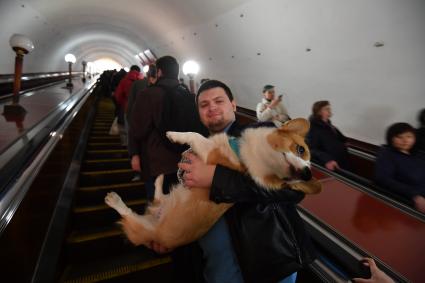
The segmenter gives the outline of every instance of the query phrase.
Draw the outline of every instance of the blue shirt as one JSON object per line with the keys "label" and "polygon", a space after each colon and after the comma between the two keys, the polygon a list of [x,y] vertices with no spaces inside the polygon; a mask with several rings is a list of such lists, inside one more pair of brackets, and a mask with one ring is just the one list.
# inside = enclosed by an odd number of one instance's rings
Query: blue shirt
{"label": "blue shirt", "polygon": [[242,283],[243,281],[239,265],[238,265],[235,253],[232,246],[231,240],[226,221],[222,216],[208,232],[198,241],[203,251],[203,255],[206,260],[204,271],[204,276],[207,283]]}
{"label": "blue shirt", "polygon": [[[242,276],[231,241],[230,234],[224,217],[221,217],[207,233],[198,241],[203,251],[203,255],[206,261],[204,271],[204,276],[207,283],[243,283],[243,279]],[[222,132],[227,132],[233,123],[232,121]]]}

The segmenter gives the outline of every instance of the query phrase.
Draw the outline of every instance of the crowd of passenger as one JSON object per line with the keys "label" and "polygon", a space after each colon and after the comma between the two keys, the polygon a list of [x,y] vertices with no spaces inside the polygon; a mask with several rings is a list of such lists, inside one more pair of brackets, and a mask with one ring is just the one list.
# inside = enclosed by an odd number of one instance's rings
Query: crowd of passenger
{"label": "crowd of passenger", "polygon": [[[375,166],[375,181],[379,186],[400,196],[419,211],[425,213],[425,108],[419,114],[420,127],[416,129],[408,123],[394,123],[388,127],[386,135],[386,144],[381,147],[377,155]],[[310,130],[306,138],[312,154],[312,160],[318,164],[332,171],[340,169],[350,170],[350,166],[347,143],[348,139],[331,123],[332,111],[330,101],[318,101],[313,104],[310,119]],[[272,121],[277,125],[289,119],[288,113],[281,100],[281,96],[276,98],[274,87],[270,85],[266,85],[263,90],[263,100],[257,106],[257,118],[261,121]]]}
{"label": "crowd of passenger", "polygon": [[[176,282],[295,282],[298,270],[315,259],[315,254],[295,205],[305,197],[302,193],[290,190],[282,190],[274,194],[264,191],[248,176],[218,165],[207,165],[190,152],[183,153],[170,148],[160,127],[168,93],[173,89],[192,95],[184,84],[184,80],[179,77],[179,65],[175,58],[165,55],[149,66],[146,76],[138,66],[132,66],[129,72],[106,71],[101,75],[100,82],[104,94],[110,94],[116,106],[117,123],[121,126],[121,142],[128,146],[131,166],[135,173],[134,180],[144,180],[148,199],[154,200],[154,179],[161,174],[165,175],[163,192],[167,193],[171,184],[182,181],[189,187],[210,188],[210,199],[215,202],[235,203],[207,234],[196,243],[171,251],[153,242],[151,248],[160,253],[171,252],[175,264]],[[381,148],[376,161],[376,182],[389,190],[409,198],[418,210],[425,213],[425,159],[420,155],[424,149],[425,115],[424,109],[420,116],[421,127],[417,130],[405,123],[397,123],[389,127],[387,133],[387,144]],[[306,138],[312,154],[312,160],[332,171],[340,169],[350,170],[346,138],[331,121],[332,113],[330,102],[324,100],[313,103],[310,119],[310,130]],[[239,136],[243,127],[236,122],[236,103],[229,87],[221,81],[205,79],[195,94],[196,111],[203,128],[197,128],[192,131],[204,131],[206,135],[224,132],[234,136]],[[257,119],[263,122],[272,122],[277,128],[290,119],[282,96],[276,96],[274,85],[265,85],[262,90],[263,97],[256,107]],[[366,282],[391,282],[389,278],[381,279],[383,275],[374,269],[372,273],[376,280]],[[367,264],[376,267],[373,261]]]}

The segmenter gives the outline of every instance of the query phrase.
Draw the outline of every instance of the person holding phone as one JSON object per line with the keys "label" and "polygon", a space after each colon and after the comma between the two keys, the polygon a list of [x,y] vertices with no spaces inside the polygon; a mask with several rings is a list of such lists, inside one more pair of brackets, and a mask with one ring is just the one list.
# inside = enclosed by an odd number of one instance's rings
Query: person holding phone
{"label": "person holding phone", "polygon": [[261,102],[257,104],[256,111],[257,117],[259,121],[264,122],[270,121],[274,123],[276,127],[280,127],[286,121],[291,120],[286,109],[282,102],[282,95],[275,97],[275,87],[272,85],[265,85],[263,88],[263,97]]}

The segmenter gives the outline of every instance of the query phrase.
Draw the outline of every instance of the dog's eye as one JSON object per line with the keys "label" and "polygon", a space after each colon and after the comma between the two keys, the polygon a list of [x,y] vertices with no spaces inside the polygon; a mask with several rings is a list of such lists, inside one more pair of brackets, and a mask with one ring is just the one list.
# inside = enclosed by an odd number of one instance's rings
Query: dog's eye
{"label": "dog's eye", "polygon": [[300,156],[304,154],[305,150],[306,149],[302,146],[298,145],[297,145],[296,149],[299,156],[300,154]]}

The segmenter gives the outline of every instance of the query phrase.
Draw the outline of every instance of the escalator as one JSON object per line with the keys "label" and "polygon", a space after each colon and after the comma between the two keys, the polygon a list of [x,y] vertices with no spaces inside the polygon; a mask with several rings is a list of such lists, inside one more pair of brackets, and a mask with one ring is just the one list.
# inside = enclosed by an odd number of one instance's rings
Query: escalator
{"label": "escalator", "polygon": [[159,282],[171,282],[171,259],[168,255],[162,256],[158,255],[144,247],[135,247],[125,239],[116,223],[119,218],[118,214],[104,203],[104,198],[107,192],[114,191],[120,195],[128,206],[141,215],[147,203],[142,181],[132,182],[133,174],[131,170],[126,147],[121,145],[119,136],[110,136],[108,132],[114,116],[112,102],[108,99],[102,99],[99,103],[94,122],[90,132],[84,158],[81,167],[79,185],[75,192],[72,211],[68,222],[67,235],[60,257],[61,273],[56,275],[60,282]]}

